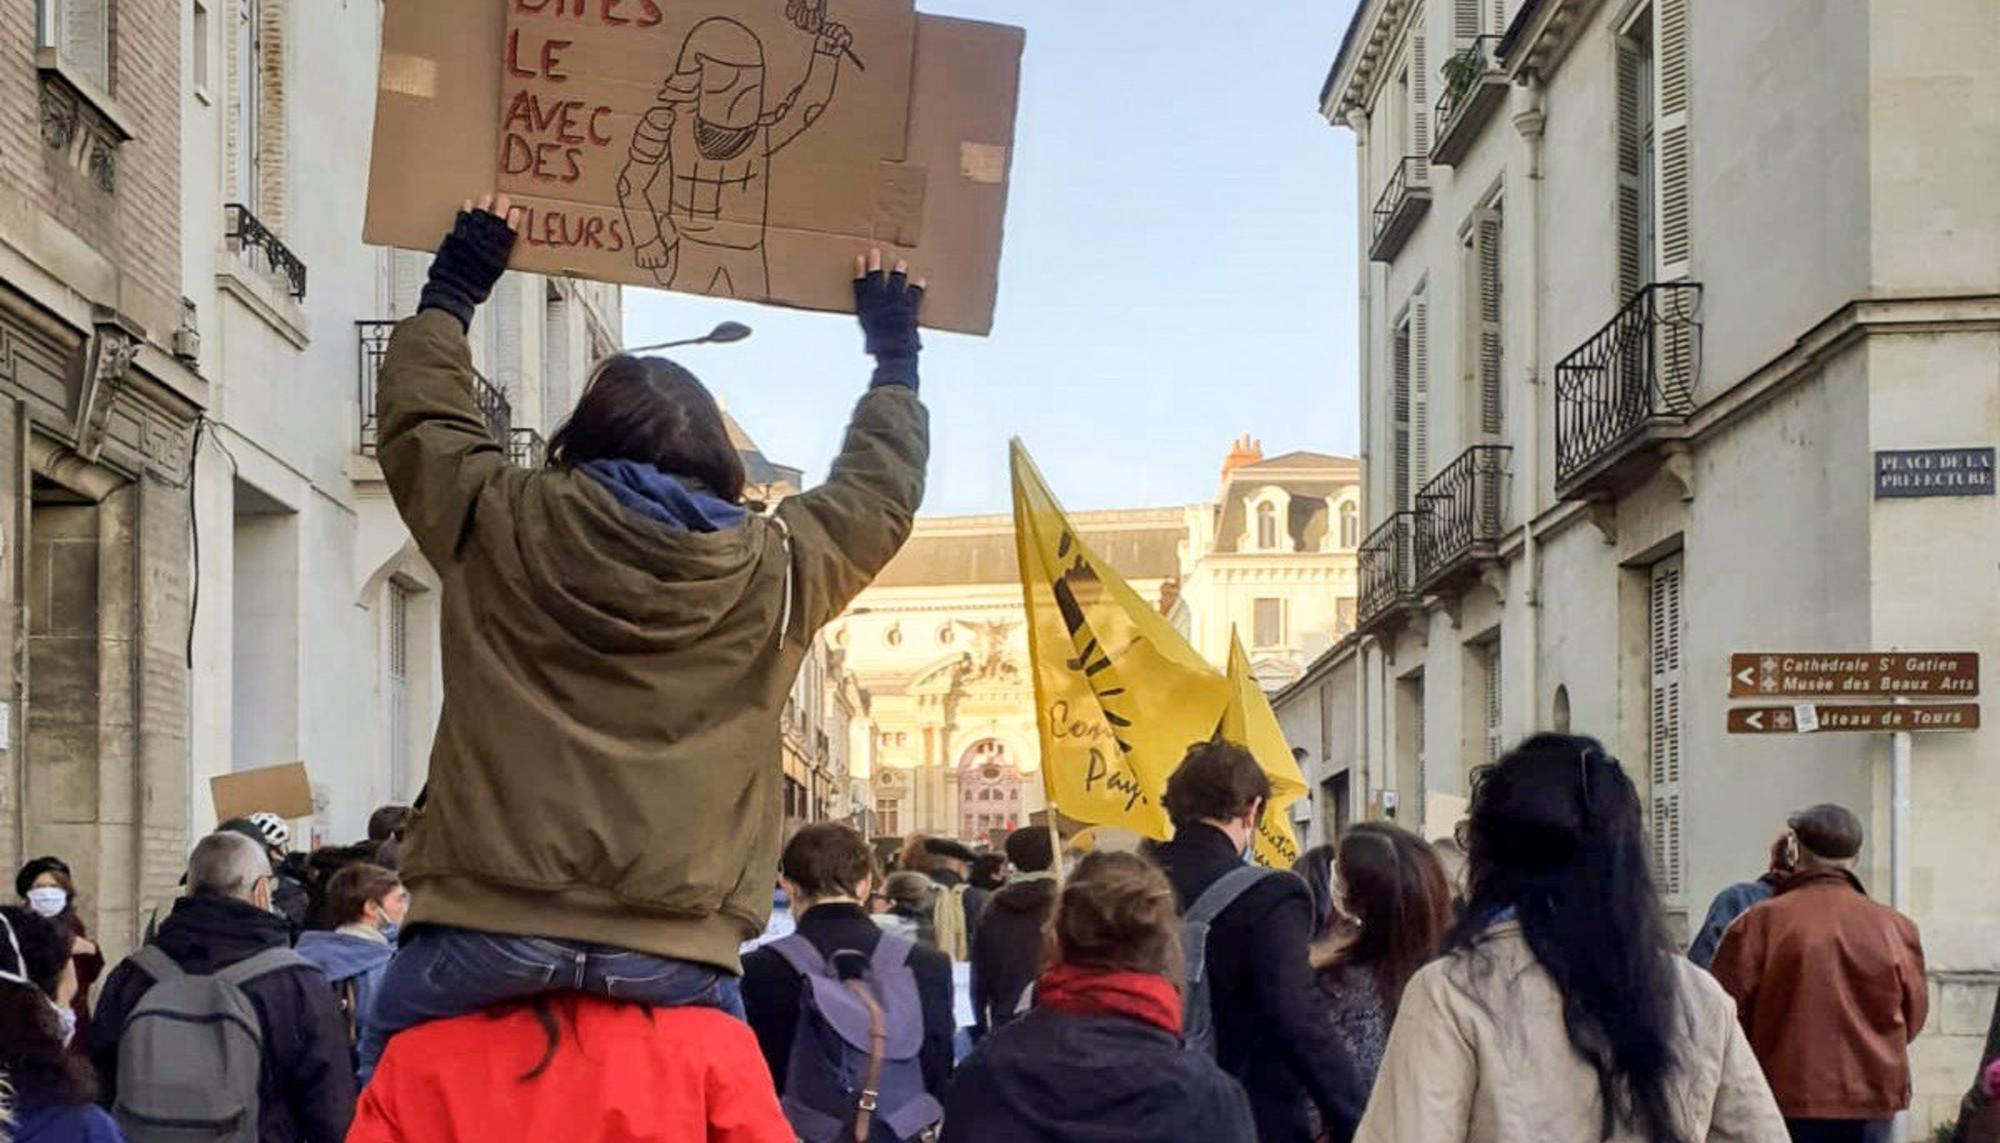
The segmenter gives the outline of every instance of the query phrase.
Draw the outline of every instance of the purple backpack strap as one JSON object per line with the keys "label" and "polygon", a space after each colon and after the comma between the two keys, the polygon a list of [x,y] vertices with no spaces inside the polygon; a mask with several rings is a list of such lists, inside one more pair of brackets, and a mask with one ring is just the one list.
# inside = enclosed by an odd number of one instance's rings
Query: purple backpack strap
{"label": "purple backpack strap", "polygon": [[909,957],[916,947],[914,942],[906,938],[884,933],[878,942],[870,959],[871,970],[877,975],[903,968],[907,965]]}
{"label": "purple backpack strap", "polygon": [[825,976],[828,972],[826,961],[815,946],[803,935],[795,933],[765,946],[785,960],[795,971],[804,976]]}

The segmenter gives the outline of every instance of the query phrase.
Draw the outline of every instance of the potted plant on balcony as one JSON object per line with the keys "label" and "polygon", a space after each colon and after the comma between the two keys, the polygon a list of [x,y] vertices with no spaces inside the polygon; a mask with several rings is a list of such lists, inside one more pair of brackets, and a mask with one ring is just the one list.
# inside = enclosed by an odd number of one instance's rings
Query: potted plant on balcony
{"label": "potted plant on balcony", "polygon": [[1445,114],[1461,105],[1464,97],[1482,78],[1488,70],[1483,47],[1476,42],[1455,53],[1445,61],[1442,70],[1447,85],[1442,102],[1447,109]]}

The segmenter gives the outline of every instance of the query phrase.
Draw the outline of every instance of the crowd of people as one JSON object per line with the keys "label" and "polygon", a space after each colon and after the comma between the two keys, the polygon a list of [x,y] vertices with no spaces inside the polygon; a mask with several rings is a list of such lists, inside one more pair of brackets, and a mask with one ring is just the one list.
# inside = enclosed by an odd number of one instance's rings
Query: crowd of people
{"label": "crowd of people", "polygon": [[[276,814],[226,821],[192,848],[183,889],[91,996],[106,960],[80,920],[76,879],[55,856],[28,863],[0,920],[0,1070],[7,1082],[3,1137],[34,1143],[193,1141],[440,1143],[517,1139],[1004,1143],[1519,1141],[1882,1140],[1911,1097],[1910,1046],[1927,1019],[1923,954],[1913,923],[1869,898],[1858,876],[1862,823],[1841,806],[1812,806],[1788,820],[1763,875],[1723,893],[1686,955],[1673,945],[1650,871],[1639,795],[1622,764],[1589,738],[1539,734],[1477,774],[1459,832],[1433,842],[1389,823],[1351,824],[1289,871],[1250,862],[1271,781],[1247,750],[1222,740],[1192,744],[1163,791],[1174,835],[1133,852],[1075,852],[1044,825],[1015,830],[997,851],[913,835],[887,862],[849,825],[818,823],[781,837],[778,713],[815,631],[843,609],[906,539],[922,493],[929,430],[918,392],[920,280],[872,255],[857,264],[856,307],[875,369],[827,483],[769,509],[753,503],[717,403],[691,374],[663,360],[614,357],[599,368],[541,470],[513,467],[473,401],[467,326],[506,266],[516,234],[506,198],[467,204],[380,369],[381,466],[406,523],[443,581],[444,707],[425,797],[375,814],[366,841],[299,855]],[[1961,1143],[2000,1139],[2000,1012],[1959,1124]]]}

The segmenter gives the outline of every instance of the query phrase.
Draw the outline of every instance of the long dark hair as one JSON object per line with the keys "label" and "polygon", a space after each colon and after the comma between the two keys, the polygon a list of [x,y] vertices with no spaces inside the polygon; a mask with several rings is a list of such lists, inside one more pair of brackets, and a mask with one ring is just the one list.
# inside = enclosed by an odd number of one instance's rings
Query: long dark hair
{"label": "long dark hair", "polygon": [[1313,942],[1319,943],[1335,935],[1335,905],[1333,891],[1335,848],[1330,845],[1320,845],[1307,850],[1293,866],[1293,872],[1305,882],[1312,899],[1314,925]]}
{"label": "long dark hair", "polygon": [[598,460],[627,460],[653,465],[660,470],[698,483],[704,490],[733,504],[742,502],[746,477],[743,462],[729,436],[721,409],[707,389],[689,371],[663,358],[620,355],[607,359],[597,369],[571,415],[554,433],[549,446],[550,464],[572,467]]}
{"label": "long dark hair", "polygon": [[1452,918],[1452,894],[1443,866],[1430,846],[1415,835],[1387,824],[1364,823],[1353,826],[1340,841],[1336,858],[1341,908],[1359,924],[1350,939],[1325,945],[1314,953],[1315,966],[1348,965],[1369,969],[1387,1013],[1393,1021],[1404,988],[1418,969],[1435,956]]}
{"label": "long dark hair", "polygon": [[0,907],[15,939],[11,942],[0,931],[0,972],[27,976],[28,984],[0,980],[0,1074],[7,1078],[21,1104],[28,1107],[79,1106],[94,1102],[98,1093],[96,1078],[87,1062],[65,1050],[52,1000],[69,956],[71,935],[56,923],[22,907]]}
{"label": "long dark hair", "polygon": [[1597,1074],[1602,1096],[1602,1138],[1609,1139],[1622,1122],[1657,1143],[1684,1143],[1673,1117],[1667,1086],[1679,1065],[1673,1034],[1677,979],[1645,845],[1639,797],[1620,764],[1593,738],[1545,734],[1535,736],[1474,778],[1470,810],[1468,908],[1445,942],[1449,951],[1475,953],[1485,930],[1510,908],[1536,958],[1560,992],[1567,1039]]}

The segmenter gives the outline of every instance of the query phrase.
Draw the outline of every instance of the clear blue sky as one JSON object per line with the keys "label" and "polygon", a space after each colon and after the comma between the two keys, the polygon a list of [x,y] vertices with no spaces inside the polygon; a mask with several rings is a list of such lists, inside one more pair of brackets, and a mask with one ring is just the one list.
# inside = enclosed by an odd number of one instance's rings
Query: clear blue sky
{"label": "clear blue sky", "polygon": [[[1316,98],[1352,8],[1351,0],[1256,0],[1236,6],[1186,0],[919,0],[920,10],[1023,25],[1029,31],[996,331],[986,339],[926,332],[923,394],[932,411],[934,450],[926,514],[1007,511],[1006,442],[1021,435],[1063,501],[1076,509],[1191,504],[1212,495],[1229,441],[1245,431],[1262,439],[1268,455],[1295,449],[1352,453],[1357,441],[1353,139],[1317,116]],[[822,477],[868,370],[851,317],[804,313],[636,289],[626,291],[627,343],[640,344],[700,333],[726,317],[756,327],[746,343],[681,351],[678,358],[711,385],[770,457]]]}

